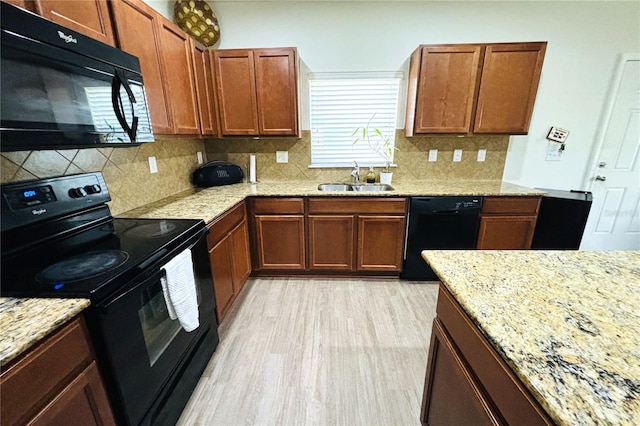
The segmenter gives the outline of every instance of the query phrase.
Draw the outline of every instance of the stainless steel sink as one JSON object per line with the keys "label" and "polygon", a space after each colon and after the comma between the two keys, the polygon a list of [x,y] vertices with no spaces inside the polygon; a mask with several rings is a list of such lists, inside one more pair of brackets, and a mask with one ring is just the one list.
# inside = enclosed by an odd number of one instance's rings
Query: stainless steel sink
{"label": "stainless steel sink", "polygon": [[318,190],[323,191],[353,191],[352,187],[353,186],[349,184],[337,183],[326,183],[318,185]]}
{"label": "stainless steel sink", "polygon": [[374,192],[393,191],[394,189],[391,185],[385,184],[358,184],[336,183],[323,183],[318,186],[318,190],[323,191],[345,191],[368,192]]}
{"label": "stainless steel sink", "polygon": [[352,185],[354,191],[367,192],[375,192],[392,191],[395,189],[391,185],[385,184],[360,184],[358,185]]}

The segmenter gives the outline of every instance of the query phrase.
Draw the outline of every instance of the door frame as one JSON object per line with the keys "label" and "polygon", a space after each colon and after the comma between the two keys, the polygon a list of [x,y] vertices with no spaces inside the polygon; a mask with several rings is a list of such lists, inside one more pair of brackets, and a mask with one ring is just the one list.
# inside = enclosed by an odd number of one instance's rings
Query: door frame
{"label": "door frame", "polygon": [[628,53],[620,54],[616,66],[614,76],[612,80],[607,94],[607,98],[604,109],[602,110],[596,139],[596,143],[591,150],[588,166],[584,173],[582,182],[584,189],[591,192],[594,182],[594,176],[603,148],[605,140],[605,135],[610,121],[611,115],[616,99],[617,93],[622,81],[625,63],[631,61],[640,61],[640,52],[638,53]]}

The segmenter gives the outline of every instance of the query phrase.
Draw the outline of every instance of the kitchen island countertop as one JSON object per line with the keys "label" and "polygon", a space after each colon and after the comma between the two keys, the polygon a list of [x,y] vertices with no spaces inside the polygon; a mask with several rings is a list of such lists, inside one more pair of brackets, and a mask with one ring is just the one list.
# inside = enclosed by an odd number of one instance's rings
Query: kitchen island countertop
{"label": "kitchen island countertop", "polygon": [[0,365],[4,366],[83,311],[91,302],[87,299],[56,299],[0,297]]}
{"label": "kitchen island countertop", "polygon": [[395,190],[380,192],[327,191],[318,191],[319,182],[311,181],[267,181],[254,184],[245,183],[190,190],[126,212],[117,216],[124,217],[149,218],[178,218],[203,219],[206,223],[210,222],[234,205],[250,196],[290,196],[294,197],[309,196],[349,196],[361,197],[366,196],[389,197],[432,196],[537,196],[546,194],[543,190],[534,189],[496,180],[461,180],[437,181],[418,181],[391,183]]}
{"label": "kitchen island countertop", "polygon": [[640,424],[640,297],[640,252],[624,251],[423,251],[422,255],[483,334],[557,424]]}

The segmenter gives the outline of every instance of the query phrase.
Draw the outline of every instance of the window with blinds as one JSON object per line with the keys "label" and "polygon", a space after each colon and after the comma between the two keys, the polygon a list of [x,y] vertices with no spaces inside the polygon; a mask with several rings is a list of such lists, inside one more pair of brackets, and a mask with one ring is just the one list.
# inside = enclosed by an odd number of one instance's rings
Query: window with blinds
{"label": "window with blinds", "polygon": [[361,167],[385,166],[385,158],[370,147],[366,140],[354,141],[359,135],[353,135],[355,130],[368,125],[369,132],[373,134],[377,128],[385,138],[389,138],[393,152],[397,114],[399,87],[401,76],[395,73],[382,75],[378,73],[374,75],[363,74],[355,75],[312,75],[309,80],[310,94],[311,167],[352,167],[356,160]]}

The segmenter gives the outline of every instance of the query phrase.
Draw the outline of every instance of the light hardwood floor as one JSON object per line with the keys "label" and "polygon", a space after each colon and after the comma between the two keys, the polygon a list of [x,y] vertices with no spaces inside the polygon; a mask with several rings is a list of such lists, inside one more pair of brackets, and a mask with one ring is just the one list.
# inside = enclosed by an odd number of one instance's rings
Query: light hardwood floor
{"label": "light hardwood floor", "polygon": [[418,425],[432,323],[435,313],[437,283],[414,282],[386,279],[331,279],[262,278],[249,279],[220,328],[220,343],[180,419],[179,425]]}

